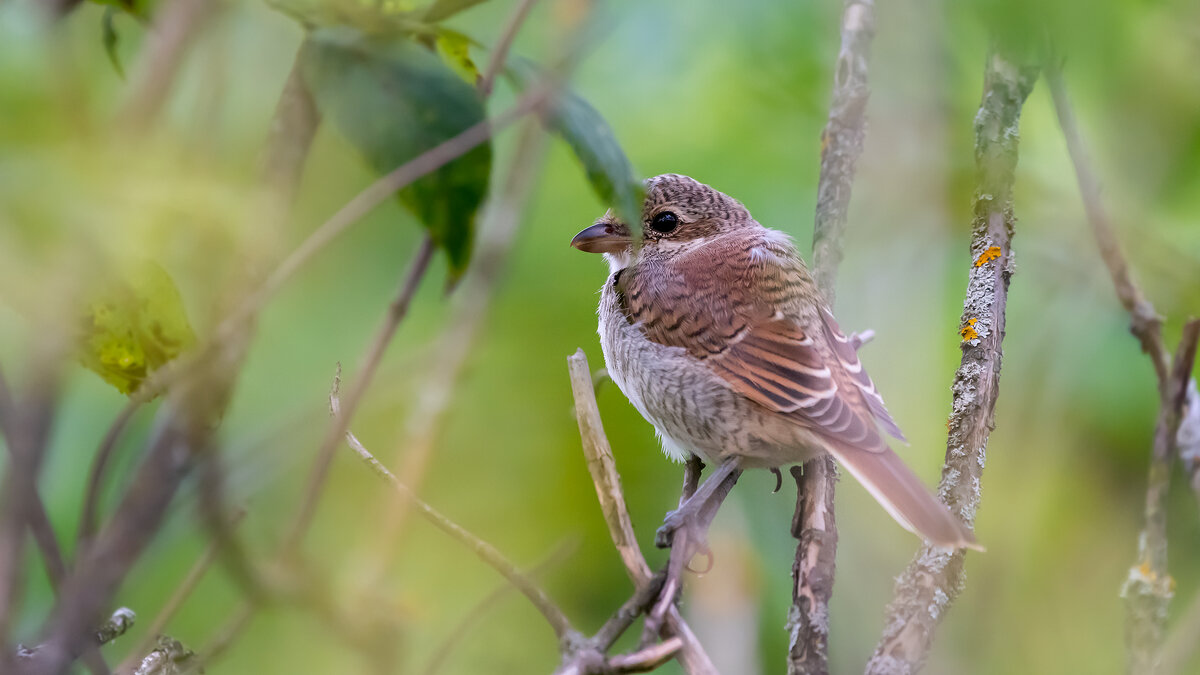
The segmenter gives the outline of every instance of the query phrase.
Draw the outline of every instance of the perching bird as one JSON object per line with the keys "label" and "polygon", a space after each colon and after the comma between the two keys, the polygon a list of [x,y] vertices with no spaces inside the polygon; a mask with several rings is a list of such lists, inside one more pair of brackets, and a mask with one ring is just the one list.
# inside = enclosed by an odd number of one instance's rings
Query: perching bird
{"label": "perching bird", "polygon": [[694,498],[668,517],[665,537],[682,525],[695,526],[698,511],[705,509],[704,530],[716,509],[699,504],[723,488],[726,493],[743,468],[776,468],[804,462],[826,451],[834,456],[901,525],[941,548],[978,547],[970,530],[933,497],[921,481],[886,444],[879,429],[904,440],[856,354],[856,345],[842,333],[788,235],[760,225],[740,202],[689,177],[668,173],[648,180],[642,215],[644,239],[637,245],[629,227],[610,212],[575,237],[571,245],[583,251],[604,254],[612,270],[600,294],[599,333],[608,372],[615,383],[656,430],[667,455],[681,461],[694,454],[719,467]]}

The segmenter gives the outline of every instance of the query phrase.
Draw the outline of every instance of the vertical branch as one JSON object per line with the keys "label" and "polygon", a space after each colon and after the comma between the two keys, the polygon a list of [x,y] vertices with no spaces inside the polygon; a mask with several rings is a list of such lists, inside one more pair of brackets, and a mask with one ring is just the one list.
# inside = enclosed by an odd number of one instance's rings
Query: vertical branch
{"label": "vertical branch", "polygon": [[[581,349],[567,359],[579,428],[585,457],[610,535],[631,579],[639,591],[651,584],[653,574],[638,546],[624,498],[611,447],[605,434],[596,401],[589,366]],[[671,606],[665,618],[663,637],[677,636],[682,639],[678,659],[688,675],[717,675],[715,667],[688,625],[684,621],[677,607]]]}
{"label": "vertical branch", "polygon": [[[816,279],[830,306],[834,303],[837,269],[843,256],[842,242],[857,161],[862,151],[866,130],[865,112],[870,92],[868,84],[868,57],[875,30],[874,0],[845,0],[841,24],[841,45],[834,77],[834,87],[828,121],[822,133],[821,165],[813,240],[813,260]],[[828,673],[828,604],[833,590],[837,540],[834,497],[838,473],[833,457],[824,455],[791,470],[799,491],[791,532],[798,542],[792,570],[793,590],[787,623],[789,636],[788,673]]]}
{"label": "vertical branch", "polygon": [[[1013,267],[1011,245],[1015,220],[1012,195],[1018,150],[1020,112],[1038,76],[1038,68],[1020,65],[993,47],[986,67],[982,102],[975,123],[978,187],[975,197],[967,288],[961,322],[962,358],[952,386],[953,397],[946,456],[938,493],[944,504],[971,526],[981,499],[981,477],[998,394],[1008,286]],[[964,550],[948,551],[924,546],[897,580],[893,600],[887,610],[883,635],[868,663],[866,673],[915,673],[924,663],[938,624],[965,585]]]}
{"label": "vertical branch", "polygon": [[[1113,223],[1101,200],[1099,182],[1092,170],[1067,93],[1061,70],[1052,55],[1047,75],[1059,121],[1075,170],[1086,213],[1103,260],[1108,268],[1119,300],[1130,316],[1132,332],[1150,358],[1156,374],[1161,402],[1154,436],[1144,510],[1145,523],[1138,540],[1138,556],[1120,591],[1126,603],[1126,640],[1129,651],[1128,670],[1132,673],[1155,673],[1160,669],[1168,605],[1173,595],[1174,582],[1168,573],[1167,557],[1166,515],[1171,466],[1176,454],[1181,454],[1181,442],[1189,440],[1195,432],[1189,417],[1196,414],[1191,377],[1200,331],[1200,320],[1192,319],[1185,325],[1174,359],[1170,356],[1162,336],[1162,320],[1135,282],[1114,231]],[[1185,428],[1185,409],[1189,421]]]}

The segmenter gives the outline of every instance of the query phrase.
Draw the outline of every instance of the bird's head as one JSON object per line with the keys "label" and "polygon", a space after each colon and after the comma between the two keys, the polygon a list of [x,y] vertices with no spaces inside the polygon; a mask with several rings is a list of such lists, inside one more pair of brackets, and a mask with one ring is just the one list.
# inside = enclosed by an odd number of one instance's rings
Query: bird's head
{"label": "bird's head", "polygon": [[689,249],[704,244],[707,240],[748,227],[758,227],[747,210],[734,199],[689,177],[677,174],[664,174],[646,180],[646,195],[641,214],[642,241],[638,245],[632,228],[620,220],[611,209],[594,224],[576,235],[570,244],[581,251],[605,254],[614,269],[624,268],[633,262],[638,255],[652,255]]}

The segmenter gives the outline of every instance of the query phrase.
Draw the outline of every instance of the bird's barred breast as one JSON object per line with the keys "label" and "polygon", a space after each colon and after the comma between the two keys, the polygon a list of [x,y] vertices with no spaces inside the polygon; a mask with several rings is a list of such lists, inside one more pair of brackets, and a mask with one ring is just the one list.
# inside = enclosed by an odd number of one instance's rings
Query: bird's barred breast
{"label": "bird's barred breast", "polygon": [[705,367],[697,367],[697,359],[682,348],[666,346],[647,339],[638,324],[629,322],[619,308],[611,276],[602,290],[599,311],[599,336],[609,375],[634,406],[655,428],[663,442],[664,453],[679,462],[693,452],[709,463],[719,462],[736,452],[746,468],[770,468],[806,461],[815,455],[821,446],[806,429],[786,421],[733,391],[723,379]]}

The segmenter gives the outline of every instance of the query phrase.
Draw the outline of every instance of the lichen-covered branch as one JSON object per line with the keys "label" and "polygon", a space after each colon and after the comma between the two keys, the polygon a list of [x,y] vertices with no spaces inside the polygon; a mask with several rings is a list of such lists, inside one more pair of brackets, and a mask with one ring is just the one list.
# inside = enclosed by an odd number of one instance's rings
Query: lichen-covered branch
{"label": "lichen-covered branch", "polygon": [[1128,672],[1139,675],[1157,673],[1161,662],[1168,605],[1173,596],[1175,584],[1168,571],[1166,521],[1171,466],[1175,455],[1177,438],[1200,333],[1200,320],[1193,319],[1186,324],[1163,389],[1164,395],[1156,423],[1144,510],[1145,523],[1138,539],[1138,556],[1120,591],[1126,603],[1126,640],[1129,651]]}
{"label": "lichen-covered branch", "polygon": [[[837,270],[843,255],[842,244],[857,161],[862,151],[866,130],[866,108],[870,92],[868,84],[868,60],[875,29],[874,0],[845,0],[841,23],[841,45],[834,76],[834,86],[828,121],[822,133],[821,164],[813,239],[814,276],[831,307],[834,302]],[[828,606],[833,589],[837,540],[834,497],[838,474],[835,461],[828,455],[808,461],[801,471],[795,466],[792,471],[798,490],[792,533],[798,542],[792,569],[793,593],[786,626],[789,633],[788,673],[828,673]]]}
{"label": "lichen-covered branch", "polygon": [[1119,301],[1131,317],[1130,329],[1150,358],[1157,377],[1161,403],[1155,430],[1144,511],[1145,523],[1138,540],[1138,555],[1120,591],[1126,602],[1126,640],[1129,651],[1128,670],[1132,673],[1156,673],[1161,665],[1167,610],[1175,586],[1167,567],[1166,509],[1171,467],[1177,453],[1192,476],[1192,483],[1200,495],[1200,473],[1195,466],[1200,444],[1200,411],[1191,374],[1200,332],[1200,321],[1193,319],[1187,323],[1173,359],[1162,337],[1162,320],[1133,279],[1111,219],[1101,199],[1099,182],[1094,173],[1073,112],[1060,66],[1052,55],[1046,72],[1059,121],[1075,170],[1084,207],[1101,255],[1111,275]]}
{"label": "lichen-covered branch", "polygon": [[[603,427],[595,397],[591,374],[586,357],[581,349],[567,359],[576,411],[585,457],[612,540],[635,587],[640,590],[651,584],[654,576],[638,546],[624,498],[612,451]],[[663,628],[663,637],[678,636],[681,640],[678,658],[685,671],[691,675],[717,675],[715,667],[676,607],[672,606],[667,612]]]}
{"label": "lichen-covered branch", "polygon": [[[938,492],[940,499],[969,525],[973,525],[981,494],[981,478],[998,395],[1008,286],[1013,267],[1012,241],[1015,219],[1012,194],[1018,154],[1019,123],[1022,106],[1037,80],[1039,68],[1020,64],[995,47],[987,60],[982,101],[975,122],[978,185],[975,197],[967,288],[961,321],[962,357],[952,385],[953,396],[946,457]],[[893,600],[887,610],[883,634],[865,670],[876,675],[916,672],[925,662],[937,626],[965,585],[964,550],[950,551],[924,546],[896,581]]]}

